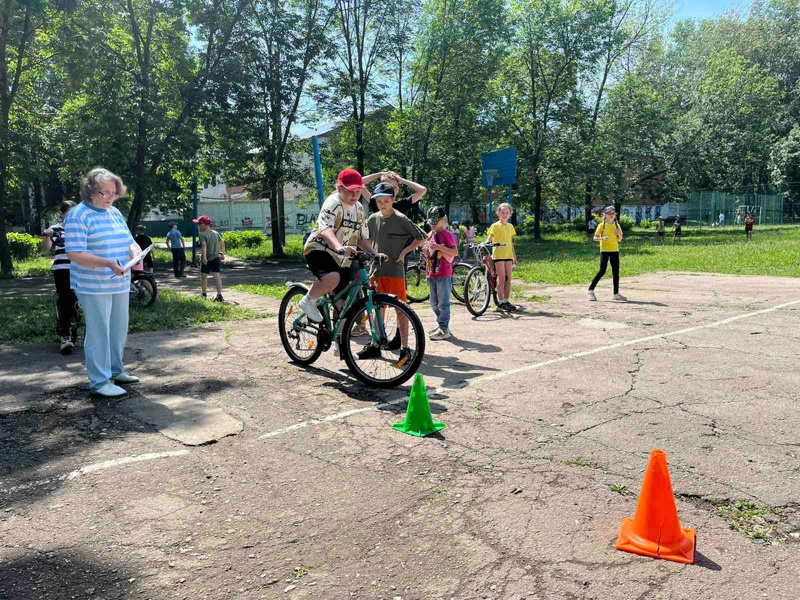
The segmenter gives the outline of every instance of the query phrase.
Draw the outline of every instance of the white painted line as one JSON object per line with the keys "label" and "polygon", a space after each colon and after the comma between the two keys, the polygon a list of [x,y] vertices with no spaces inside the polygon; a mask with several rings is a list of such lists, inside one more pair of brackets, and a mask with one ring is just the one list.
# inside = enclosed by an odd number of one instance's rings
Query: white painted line
{"label": "white painted line", "polygon": [[4,494],[8,494],[63,481],[67,481],[72,480],[87,474],[115,467],[133,463],[169,457],[182,456],[189,454],[189,450],[180,450],[156,453],[150,453],[142,455],[130,457],[125,457],[85,466],[71,472],[43,480],[39,480],[8,488],[0,488],[0,493]]}
{"label": "white painted line", "polygon": [[[541,362],[489,375],[482,376],[466,382],[460,389],[471,387],[529,371],[538,369],[555,364],[620,348],[715,327],[800,304],[800,299],[769,308],[742,314],[719,321],[707,324],[644,337],[599,347],[584,351],[578,352]],[[315,425],[343,419],[353,415],[403,403],[407,399],[402,398],[370,407],[350,410],[328,416],[322,419],[313,419],[299,423],[261,435],[259,439],[265,439],[279,436],[286,433]],[[437,387],[431,393],[442,393],[449,389],[445,387]]]}

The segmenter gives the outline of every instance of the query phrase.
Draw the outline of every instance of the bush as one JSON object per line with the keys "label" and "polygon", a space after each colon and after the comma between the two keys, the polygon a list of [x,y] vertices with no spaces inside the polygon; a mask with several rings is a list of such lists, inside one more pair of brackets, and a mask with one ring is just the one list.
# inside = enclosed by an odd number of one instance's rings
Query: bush
{"label": "bush", "polygon": [[580,215],[572,219],[571,223],[573,228],[581,232],[586,233],[587,231],[587,226],[586,222],[585,215]]}
{"label": "bush", "polygon": [[42,239],[25,233],[12,233],[7,234],[8,241],[12,258],[19,260],[25,260],[34,257],[38,251]]}
{"label": "bush", "polygon": [[624,233],[628,232],[634,227],[635,223],[634,219],[626,215],[621,215],[618,220],[621,228]]}
{"label": "bush", "polygon": [[656,222],[654,221],[646,220],[642,220],[640,223],[639,227],[643,228],[644,229],[653,229],[655,226]]}
{"label": "bush", "polygon": [[240,248],[252,248],[257,247],[263,244],[267,241],[267,236],[261,232],[256,230],[245,230],[241,231],[229,231],[222,234],[222,238],[225,243],[226,250]]}

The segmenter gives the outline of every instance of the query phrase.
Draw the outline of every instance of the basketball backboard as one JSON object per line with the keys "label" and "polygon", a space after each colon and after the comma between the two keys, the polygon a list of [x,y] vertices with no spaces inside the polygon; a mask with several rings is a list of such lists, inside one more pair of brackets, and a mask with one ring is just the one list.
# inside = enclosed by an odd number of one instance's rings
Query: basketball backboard
{"label": "basketball backboard", "polygon": [[486,188],[490,187],[490,183],[487,176],[487,171],[494,172],[491,183],[491,187],[508,185],[512,185],[516,183],[517,159],[517,148],[507,148],[507,149],[483,153],[482,156],[482,185]]}

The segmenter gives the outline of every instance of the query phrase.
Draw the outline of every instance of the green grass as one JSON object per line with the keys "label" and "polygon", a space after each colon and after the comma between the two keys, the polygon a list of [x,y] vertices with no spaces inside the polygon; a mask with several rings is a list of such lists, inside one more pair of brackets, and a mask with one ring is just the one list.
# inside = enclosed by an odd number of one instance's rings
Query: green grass
{"label": "green grass", "polygon": [[717,514],[727,522],[732,529],[744,535],[750,539],[768,543],[784,542],[788,539],[780,530],[778,525],[784,518],[783,513],[779,510],[748,501],[716,500],[711,502]]}
{"label": "green grass", "polygon": [[278,299],[282,299],[289,287],[284,283],[263,283],[261,284],[239,284],[230,286],[231,289],[250,294],[263,296],[269,298]]}
{"label": "green grass", "polygon": [[[185,328],[206,323],[262,318],[263,315],[252,310],[214,302],[168,290],[159,291],[158,301],[150,308],[131,307],[129,331],[130,333],[178,328]],[[55,314],[54,297],[17,298],[0,300],[0,309],[5,318],[5,325],[0,330],[0,343],[7,344],[44,342],[55,341]]]}
{"label": "green grass", "polygon": [[52,259],[44,256],[38,256],[22,261],[14,260],[13,278],[46,277],[50,276],[50,271],[52,264]]}
{"label": "green grass", "polygon": [[[621,275],[625,277],[656,271],[683,271],[751,275],[766,275],[800,277],[800,226],[765,226],[756,229],[753,242],[747,243],[740,228],[706,229],[684,228],[684,240],[674,245],[669,237],[664,245],[657,245],[654,231],[637,230],[628,234],[621,245]],[[517,251],[520,262],[513,275],[527,283],[569,284],[590,282],[598,269],[599,245],[587,243],[585,236],[577,231],[545,235],[545,239],[535,243],[530,237],[521,237],[517,243]]]}
{"label": "green grass", "polygon": [[[246,260],[261,261],[273,259],[272,252],[272,242],[270,240],[262,244],[252,248],[233,248],[227,249],[230,255],[242,260]],[[297,234],[295,235],[287,235],[284,250],[286,257],[291,260],[298,260],[302,258],[303,252],[302,235]]]}

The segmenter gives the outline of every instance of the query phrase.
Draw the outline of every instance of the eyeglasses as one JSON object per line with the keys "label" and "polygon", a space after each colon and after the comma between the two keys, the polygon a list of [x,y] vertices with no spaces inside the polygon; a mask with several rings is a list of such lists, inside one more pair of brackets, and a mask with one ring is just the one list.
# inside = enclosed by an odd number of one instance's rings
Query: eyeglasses
{"label": "eyeglasses", "polygon": [[117,191],[113,192],[109,192],[99,191],[96,193],[101,196],[104,200],[110,198],[117,197],[118,195]]}

